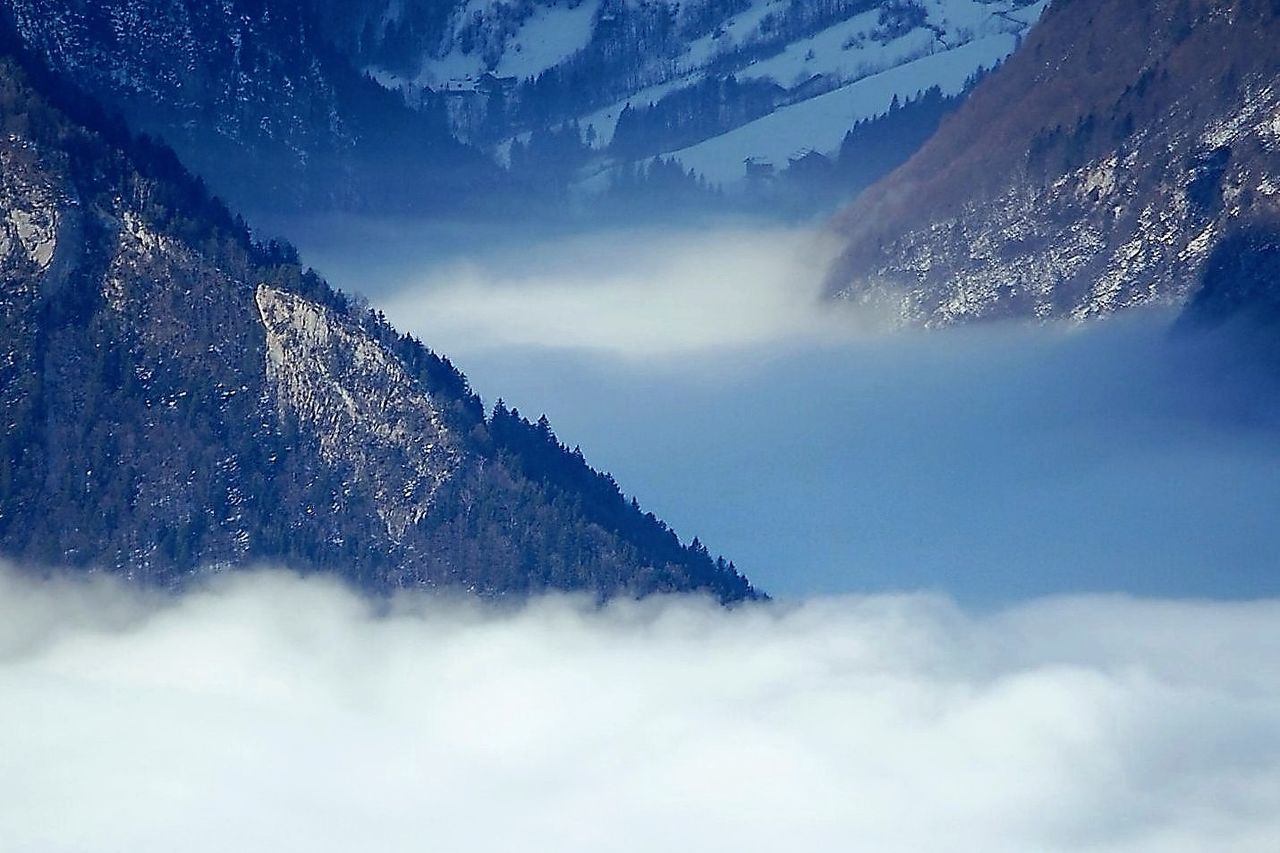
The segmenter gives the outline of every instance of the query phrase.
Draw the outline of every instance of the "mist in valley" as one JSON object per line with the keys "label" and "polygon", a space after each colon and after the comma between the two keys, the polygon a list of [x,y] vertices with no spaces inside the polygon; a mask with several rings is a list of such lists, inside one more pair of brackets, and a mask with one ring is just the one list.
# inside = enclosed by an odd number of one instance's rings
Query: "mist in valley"
{"label": "mist in valley", "polygon": [[557,434],[683,534],[723,552],[773,595],[934,589],[982,606],[1047,594],[1114,591],[1177,596],[1248,597],[1280,593],[1280,538],[1274,536],[1271,510],[1278,502],[1280,400],[1273,367],[1229,333],[1174,334],[1174,311],[1156,308],[1090,325],[999,324],[928,332],[894,330],[892,318],[823,298],[822,283],[833,245],[819,230],[739,222],[694,228],[641,227],[590,232],[510,234],[493,242],[460,227],[445,231],[403,223],[361,221],[320,231],[298,226],[304,253],[341,288],[365,291],[393,322],[455,360],[490,406],[499,396],[532,419],[546,412]]}
{"label": "mist in valley", "polygon": [[491,405],[499,394],[530,417],[546,411],[559,435],[681,532],[730,557],[774,599],[730,608],[693,596],[598,602],[564,596],[482,601],[419,591],[374,600],[328,576],[302,577],[273,568],[210,574],[177,596],[102,574],[60,575],[0,566],[0,728],[15,735],[0,753],[0,838],[10,850],[505,850],[828,850],[856,846],[885,851],[980,850],[1270,851],[1280,830],[1280,601],[1275,577],[1280,415],[1268,367],[1222,335],[1172,336],[1170,313],[1152,312],[1088,327],[999,327],[920,333],[822,298],[825,240],[804,230],[737,223],[707,231],[634,229],[483,241],[465,229],[436,233],[387,223],[355,223],[298,241],[323,272],[455,361]]}
{"label": "mist in valley", "polygon": [[[1280,310],[1274,2],[924,2],[422,2],[26,3],[0,14],[3,298],[0,611],[0,853],[420,853],[868,852],[1273,853],[1280,849]],[[1109,315],[1089,322],[984,321],[1000,313]],[[919,286],[915,325],[889,300],[900,282]]]}

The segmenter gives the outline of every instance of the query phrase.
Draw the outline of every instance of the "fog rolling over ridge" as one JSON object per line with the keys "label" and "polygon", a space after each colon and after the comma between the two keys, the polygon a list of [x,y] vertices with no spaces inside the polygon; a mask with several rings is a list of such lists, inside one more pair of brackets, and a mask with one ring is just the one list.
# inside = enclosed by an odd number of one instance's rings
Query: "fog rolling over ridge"
{"label": "fog rolling over ridge", "polygon": [[303,247],[340,286],[365,285],[394,322],[449,352],[490,405],[499,394],[530,417],[547,411],[562,441],[576,445],[678,528],[695,530],[775,596],[939,588],[977,605],[1047,594],[1122,590],[1138,594],[1238,597],[1280,594],[1280,541],[1272,534],[1280,487],[1273,474],[1280,462],[1280,392],[1274,364],[1230,328],[1203,334],[1172,334],[1173,312],[1152,311],[1089,325],[1008,323],[926,333],[895,331],[866,307],[822,302],[819,291],[830,246],[810,231],[738,224],[706,229],[622,229],[498,242],[443,239],[408,222],[352,225],[350,248],[333,228]]}
{"label": "fog rolling over ridge", "polygon": [[327,579],[240,572],[181,598],[157,598],[105,579],[34,583],[5,572],[0,575],[0,721],[0,835],[9,851],[403,850],[730,851],[871,849],[885,851],[1199,851],[1272,851],[1280,830],[1280,603],[1166,603],[1114,597],[1043,600],[977,617],[931,596],[813,599],[800,606],[748,605],[729,612],[699,599],[652,599],[597,608],[554,597],[503,610],[407,594],[380,609]]}

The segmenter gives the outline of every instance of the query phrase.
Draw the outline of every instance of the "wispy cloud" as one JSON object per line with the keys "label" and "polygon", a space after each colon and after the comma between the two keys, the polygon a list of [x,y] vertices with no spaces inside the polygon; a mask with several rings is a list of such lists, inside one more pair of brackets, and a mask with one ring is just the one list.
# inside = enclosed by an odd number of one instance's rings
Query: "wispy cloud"
{"label": "wispy cloud", "polygon": [[403,270],[399,284],[378,300],[396,322],[427,336],[442,351],[473,351],[483,347],[530,346],[599,351],[628,358],[681,357],[700,352],[833,337],[870,331],[880,324],[863,309],[856,314],[838,304],[825,303],[819,290],[834,248],[812,231],[775,228],[725,228],[708,232],[622,230],[589,234],[484,254],[436,267],[426,274]]}

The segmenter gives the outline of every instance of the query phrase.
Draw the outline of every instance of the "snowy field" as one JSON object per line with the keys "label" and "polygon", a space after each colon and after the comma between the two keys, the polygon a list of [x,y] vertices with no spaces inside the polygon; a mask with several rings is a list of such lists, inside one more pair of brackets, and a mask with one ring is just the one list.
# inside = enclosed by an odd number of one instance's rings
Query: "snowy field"
{"label": "snowy field", "polygon": [[[968,77],[1005,59],[1048,4],[1046,0],[1017,9],[1013,3],[972,0],[925,0],[923,23],[904,32],[886,30],[879,8],[860,14],[790,43],[780,51],[737,67],[735,53],[766,41],[777,16],[787,14],[790,4],[784,0],[752,0],[710,33],[682,45],[679,55],[669,57],[655,81],[613,104],[590,107],[576,118],[595,146],[603,150],[611,143],[619,117],[626,105],[643,106],[703,80],[710,73],[725,74],[724,65],[741,81],[767,80],[796,95],[774,113],[700,144],[668,152],[715,184],[728,186],[744,178],[744,161],[751,157],[784,168],[790,158],[811,151],[832,154],[855,122],[885,113],[893,99],[908,100],[934,85],[951,95],[961,91]],[[586,0],[576,5],[534,6],[527,18],[516,17],[499,28],[491,21],[482,44],[462,33],[478,14],[492,15],[498,4],[485,0],[471,0],[454,19],[443,51],[423,57],[419,74],[408,80],[381,69],[371,69],[386,85],[470,90],[485,72],[525,81],[566,62],[590,45],[602,10],[599,0]],[[818,78],[829,91],[812,97],[802,87]],[[510,140],[496,148],[495,156],[502,161]],[[587,181],[587,191],[600,181]]]}

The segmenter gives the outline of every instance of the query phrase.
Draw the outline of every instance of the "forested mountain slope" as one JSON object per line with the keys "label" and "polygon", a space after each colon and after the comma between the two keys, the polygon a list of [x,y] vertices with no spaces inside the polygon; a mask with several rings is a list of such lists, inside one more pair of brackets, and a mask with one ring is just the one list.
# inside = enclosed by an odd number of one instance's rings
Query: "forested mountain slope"
{"label": "forested mountain slope", "polygon": [[9,33],[0,51],[0,330],[0,554],[31,564],[104,568],[168,586],[207,569],[263,562],[336,572],[372,590],[447,585],[495,595],[558,588],[602,595],[700,589],[728,602],[756,595],[749,583],[695,540],[689,546],[556,439],[545,419],[534,424],[499,405],[490,418],[454,366],[304,269],[288,246],[253,244],[246,230],[165,148],[132,135],[22,52]]}
{"label": "forested mountain slope", "polygon": [[937,98],[959,99],[973,78],[1014,51],[1048,0],[1029,0],[455,0],[0,0],[25,40],[55,70],[125,116],[132,127],[163,138],[216,192],[256,211],[336,209],[398,213],[507,215],[532,202],[552,207],[645,188],[684,200],[721,190],[768,211],[775,179],[800,178],[796,202],[812,187],[836,187],[849,195],[866,181],[842,180],[846,172],[869,172],[846,141],[910,153],[920,142],[916,134],[898,135],[900,121],[877,122],[894,106],[915,102],[934,124],[941,115]]}

